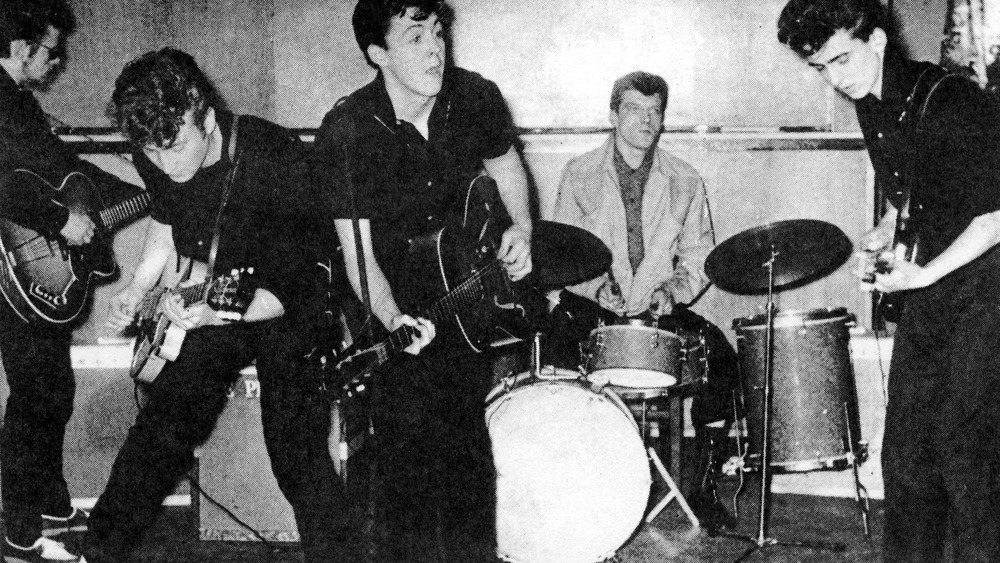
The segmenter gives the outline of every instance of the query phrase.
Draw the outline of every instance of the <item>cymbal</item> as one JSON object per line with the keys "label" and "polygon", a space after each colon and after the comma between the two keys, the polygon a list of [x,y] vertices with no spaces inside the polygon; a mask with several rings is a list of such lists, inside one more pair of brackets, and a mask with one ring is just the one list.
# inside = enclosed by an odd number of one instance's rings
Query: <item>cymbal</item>
{"label": "cymbal", "polygon": [[731,237],[715,248],[708,257],[705,267],[709,279],[721,289],[732,293],[745,294],[767,293],[769,284],[769,272],[767,265],[774,250],[774,289],[800,286],[825,276],[840,267],[850,256],[853,246],[849,239],[837,226],[819,220],[800,219],[781,221],[749,229]]}
{"label": "cymbal", "polygon": [[612,259],[610,250],[597,236],[581,228],[553,221],[537,221],[534,226],[532,246],[532,258],[535,268],[537,285],[553,288],[576,284],[593,278],[609,270]]}

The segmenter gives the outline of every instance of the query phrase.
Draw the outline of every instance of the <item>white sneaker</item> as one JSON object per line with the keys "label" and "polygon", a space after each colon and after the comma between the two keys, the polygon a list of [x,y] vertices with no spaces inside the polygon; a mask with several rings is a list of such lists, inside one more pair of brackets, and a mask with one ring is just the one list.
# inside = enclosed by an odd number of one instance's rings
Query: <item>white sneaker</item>
{"label": "white sneaker", "polygon": [[43,514],[42,517],[43,524],[42,535],[45,537],[53,537],[70,532],[86,532],[89,514],[86,510],[74,507],[72,512],[69,516],[61,517],[52,516]]}
{"label": "white sneaker", "polygon": [[82,558],[67,551],[64,544],[41,536],[30,546],[22,546],[12,543],[9,539],[5,539],[3,550],[3,563],[36,563],[63,562],[78,563]]}

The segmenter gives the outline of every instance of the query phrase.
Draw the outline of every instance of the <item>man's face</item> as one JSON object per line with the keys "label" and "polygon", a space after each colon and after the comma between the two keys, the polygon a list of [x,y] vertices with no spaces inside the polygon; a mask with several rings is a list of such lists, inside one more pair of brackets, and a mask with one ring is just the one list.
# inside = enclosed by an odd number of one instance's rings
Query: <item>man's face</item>
{"label": "man's face", "polygon": [[412,18],[417,8],[409,8],[402,17],[395,17],[391,20],[390,27],[385,39],[386,45],[385,49],[375,45],[369,46],[369,56],[382,70],[387,80],[391,80],[412,94],[427,97],[432,97],[438,94],[442,85],[445,61],[445,44],[443,27],[434,13],[420,22]]}
{"label": "man's face", "polygon": [[209,152],[211,134],[215,127],[214,110],[209,109],[203,127],[199,127],[195,120],[193,108],[184,115],[184,123],[179,129],[174,141],[169,147],[163,148],[151,144],[143,147],[143,154],[158,168],[170,177],[173,182],[182,183],[189,181],[205,165]]}
{"label": "man's face", "polygon": [[885,33],[877,27],[867,40],[856,38],[848,30],[840,29],[824,44],[822,48],[807,58],[807,62],[814,68],[838,91],[854,100],[858,100],[870,94],[881,97],[881,83],[882,63],[886,42]]}
{"label": "man's face", "polygon": [[39,43],[35,45],[35,52],[26,59],[23,64],[24,81],[30,84],[42,84],[46,82],[54,69],[58,66],[62,59],[61,32],[50,25],[45,35]]}
{"label": "man's face", "polygon": [[617,111],[611,111],[610,120],[617,136],[628,145],[641,151],[647,150],[656,140],[662,127],[663,114],[661,110],[662,100],[660,94],[645,95],[634,89],[624,91]]}

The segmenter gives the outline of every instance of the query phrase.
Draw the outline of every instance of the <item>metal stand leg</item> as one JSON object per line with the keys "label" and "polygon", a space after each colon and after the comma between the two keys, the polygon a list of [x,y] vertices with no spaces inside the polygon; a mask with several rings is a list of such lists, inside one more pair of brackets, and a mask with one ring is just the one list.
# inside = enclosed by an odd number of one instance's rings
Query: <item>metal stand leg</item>
{"label": "metal stand leg", "polygon": [[754,544],[733,562],[738,563],[745,560],[755,552],[774,546],[802,547],[835,551],[843,551],[847,548],[843,544],[816,542],[781,541],[768,536],[767,528],[770,516],[771,495],[770,491],[771,479],[771,462],[770,458],[771,438],[772,379],[773,369],[774,289],[774,265],[779,254],[772,244],[770,259],[762,265],[768,272],[767,324],[765,333],[764,376],[762,392],[763,405],[761,437],[760,468],[761,480],[759,492],[759,506],[757,538],[738,534],[720,533],[719,536],[737,539]]}
{"label": "metal stand leg", "polygon": [[843,409],[848,434],[849,460],[852,467],[855,486],[855,499],[857,503],[862,520],[863,528],[866,539],[870,540],[871,537],[869,525],[869,499],[868,492],[865,486],[861,484],[860,480],[858,467],[860,460],[857,454],[851,428],[848,404],[844,402]]}
{"label": "metal stand leg", "polygon": [[700,523],[672,478],[653,447],[648,447],[647,449],[650,460],[655,466],[660,475],[671,491],[656,505],[653,508],[645,518],[647,524],[651,523],[670,502],[676,499],[694,528],[700,527]]}

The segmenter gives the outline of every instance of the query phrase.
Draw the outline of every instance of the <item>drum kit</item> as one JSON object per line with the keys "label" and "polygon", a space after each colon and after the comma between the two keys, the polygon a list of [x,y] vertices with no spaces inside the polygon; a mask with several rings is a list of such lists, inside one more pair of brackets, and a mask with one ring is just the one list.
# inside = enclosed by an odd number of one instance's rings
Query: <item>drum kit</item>
{"label": "drum kit", "polygon": [[[486,416],[497,472],[497,554],[507,562],[601,562],[613,556],[647,516],[647,522],[675,498],[696,527],[699,523],[653,448],[645,448],[644,434],[626,401],[664,395],[705,376],[689,358],[705,344],[639,321],[594,328],[586,340],[580,372],[541,365],[539,334],[535,337],[530,371],[504,377],[486,398]],[[748,436],[757,454],[746,463],[761,473],[761,499],[757,538],[729,535],[754,543],[739,560],[772,545],[828,546],[819,543],[781,542],[767,536],[771,471],[797,472],[854,467],[859,503],[862,488],[857,479],[857,465],[864,459],[848,343],[848,329],[855,319],[842,308],[775,312],[774,292],[805,285],[839,268],[851,254],[852,244],[836,226],[819,221],[794,219],[747,230],[717,246],[706,260],[706,274],[719,289],[738,294],[767,294],[767,313],[734,321],[741,374],[746,386]],[[541,286],[562,287],[594,277],[610,266],[610,254],[597,237],[571,226],[540,222],[550,236],[546,247],[537,243],[533,249]],[[651,462],[671,490],[651,512],[646,512],[651,486]],[[867,506],[862,509],[867,534]]]}

